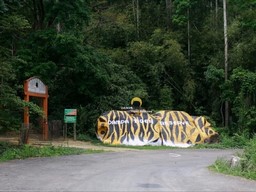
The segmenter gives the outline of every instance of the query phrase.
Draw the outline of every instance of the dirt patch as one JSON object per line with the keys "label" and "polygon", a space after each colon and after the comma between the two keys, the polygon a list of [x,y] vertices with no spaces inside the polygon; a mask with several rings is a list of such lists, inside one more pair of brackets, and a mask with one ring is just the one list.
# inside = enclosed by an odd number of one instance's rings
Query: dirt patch
{"label": "dirt patch", "polygon": [[[42,140],[40,135],[31,135],[29,138],[29,144],[33,146],[55,146],[70,147],[86,149],[93,150],[101,150],[108,151],[121,152],[126,151],[137,150],[135,149],[126,148],[118,147],[110,147],[98,145],[95,145],[90,142],[80,141],[75,141],[72,139],[68,139],[60,138],[47,141],[44,141]],[[11,134],[7,134],[5,135],[0,135],[0,141],[10,142],[11,143],[15,144],[19,144],[19,135]]]}

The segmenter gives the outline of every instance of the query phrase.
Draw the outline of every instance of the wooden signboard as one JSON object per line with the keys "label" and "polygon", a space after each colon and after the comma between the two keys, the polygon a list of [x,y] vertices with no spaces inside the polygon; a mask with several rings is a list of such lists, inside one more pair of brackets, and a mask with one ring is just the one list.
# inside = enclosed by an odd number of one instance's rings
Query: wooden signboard
{"label": "wooden signboard", "polygon": [[[35,77],[31,77],[24,82],[24,100],[28,102],[29,102],[31,96],[32,97],[37,97],[42,98],[43,102],[42,103],[43,112],[44,112],[42,128],[43,130],[43,140],[48,140],[48,96],[49,98],[48,92],[48,88],[39,78]],[[25,107],[24,112],[24,125],[30,126],[29,125],[29,108],[27,107]],[[27,140],[26,143],[28,142]]]}

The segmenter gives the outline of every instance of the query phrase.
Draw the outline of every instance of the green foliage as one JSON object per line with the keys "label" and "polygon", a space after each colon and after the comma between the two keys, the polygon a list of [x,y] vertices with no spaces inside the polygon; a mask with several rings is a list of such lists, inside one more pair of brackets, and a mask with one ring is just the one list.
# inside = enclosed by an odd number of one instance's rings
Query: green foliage
{"label": "green foliage", "polygon": [[251,138],[254,133],[255,133],[254,126],[255,128],[256,100],[256,75],[255,73],[248,70],[246,70],[242,68],[236,68],[233,72],[231,76],[229,81],[227,83],[223,88],[223,94],[225,95],[224,97],[228,98],[233,107],[232,108],[233,115],[236,119],[237,123],[236,125],[238,133],[243,133],[243,132],[247,133]]}
{"label": "green foliage", "polygon": [[11,130],[16,130],[20,127],[21,121],[21,113],[26,105],[31,108],[31,113],[37,113],[42,115],[42,112],[40,108],[32,103],[27,103],[22,100],[17,94],[20,86],[17,82],[17,75],[20,71],[17,72],[14,64],[21,61],[16,55],[18,47],[18,41],[24,37],[30,28],[28,21],[25,16],[20,14],[16,12],[21,5],[16,0],[11,2],[3,2],[4,10],[5,14],[1,15],[0,24],[1,37],[0,40],[1,44],[0,49],[0,109],[0,132]]}
{"label": "green foliage", "polygon": [[175,13],[173,18],[173,22],[177,24],[177,25],[181,25],[181,26],[186,24],[188,20],[189,15],[187,15],[187,12],[191,5],[191,4],[190,0],[180,0],[182,1],[175,0],[174,2],[176,9],[175,8]]}
{"label": "green foliage", "polygon": [[[254,138],[250,140],[246,147],[244,148],[244,152],[242,156],[243,159],[242,164],[242,170],[245,172],[252,173],[256,173],[256,137],[254,137]],[[254,179],[256,179],[256,174],[254,174]]]}
{"label": "green foliage", "polygon": [[222,81],[224,80],[223,76],[224,78],[224,71],[223,69],[219,69],[212,65],[210,65],[207,67],[207,71],[205,73],[206,80],[210,83],[216,86],[217,85],[221,84],[221,80]]}
{"label": "green foliage", "polygon": [[227,160],[223,158],[218,158],[214,163],[214,164],[209,167],[210,169],[211,170],[226,174],[231,175],[242,176],[240,172],[240,168],[236,167],[231,169],[230,166],[230,162]]}
{"label": "green foliage", "polygon": [[240,135],[235,133],[229,133],[225,130],[221,129],[216,129],[219,134],[219,141],[218,143],[208,144],[199,144],[194,147],[197,148],[216,148],[220,149],[237,148],[241,149],[245,147],[248,143],[249,140],[247,135],[243,134]]}
{"label": "green foliage", "polygon": [[[242,43],[241,40],[236,43],[235,43],[234,47],[231,52],[231,57],[230,61],[235,67],[242,66],[244,69],[253,70],[251,71],[255,70],[255,59],[256,47],[255,49],[256,43],[256,37],[249,37],[251,38],[246,37],[244,41],[243,39]],[[237,35],[242,35],[240,34],[239,34]]]}
{"label": "green foliage", "polygon": [[2,155],[6,150],[14,147],[14,146],[7,142],[0,142],[0,153],[1,157]]}
{"label": "green foliage", "polygon": [[[0,130],[7,130],[17,126],[22,122],[21,117],[24,106],[29,106],[32,113],[41,114],[39,107],[35,104],[22,102],[23,92],[22,87],[24,80],[32,76],[38,76],[49,88],[49,119],[63,119],[63,108],[78,108],[79,112],[78,132],[93,135],[97,117],[104,111],[129,105],[130,99],[135,96],[142,97],[143,105],[146,109],[169,109],[184,110],[191,114],[206,115],[215,121],[218,127],[223,123],[223,104],[225,100],[230,101],[232,125],[228,131],[252,137],[255,132],[256,113],[255,100],[255,72],[256,48],[255,23],[256,19],[255,10],[255,0],[246,1],[236,0],[228,2],[229,74],[229,81],[224,83],[223,40],[223,20],[221,3],[216,7],[214,1],[204,1],[176,0],[170,1],[171,5],[167,7],[167,1],[154,0],[150,1],[139,1],[138,7],[131,1],[88,1],[84,0],[74,1],[63,0],[56,1],[0,0]],[[190,55],[187,54],[190,47]]]}
{"label": "green foliage", "polygon": [[[85,24],[87,24],[89,17],[88,5],[89,5],[87,0],[72,1],[66,0],[61,0],[63,1],[58,1],[44,2],[46,3],[45,8],[49,8],[48,13],[49,13],[48,17],[49,21],[57,12],[56,22],[58,22],[65,27],[65,30],[81,30]],[[54,5],[50,4],[53,3]]]}
{"label": "green foliage", "polygon": [[181,50],[179,43],[174,39],[173,34],[164,32],[160,30],[155,30],[151,37],[150,42],[145,42],[143,41],[131,43],[128,50],[129,65],[139,78],[145,83],[147,88],[148,98],[143,98],[147,104],[147,108],[155,109],[160,107],[159,104],[163,98],[159,94],[164,85],[176,90],[177,94],[173,95],[172,100],[176,102],[175,104],[177,104],[181,95],[187,95],[185,90],[184,93],[182,89],[184,83],[183,78],[176,81],[179,77],[187,77],[189,72],[186,69],[186,61],[184,55]]}
{"label": "green foliage", "polygon": [[171,110],[173,107],[173,93],[172,88],[169,87],[165,85],[162,89],[160,89],[159,99],[160,101],[159,105],[159,109],[166,110]]}
{"label": "green foliage", "polygon": [[250,179],[256,180],[256,139],[252,139],[248,142],[247,143],[243,153],[239,154],[238,154],[241,159],[240,163],[238,166],[232,167],[231,168],[230,163],[228,160],[224,159],[219,159],[215,161],[215,162],[210,168],[213,170],[226,174],[234,175],[244,177]]}
{"label": "green foliage", "polygon": [[86,142],[96,143],[100,143],[101,142],[97,139],[93,137],[88,134],[80,133],[79,135],[78,133],[77,140],[78,140]]}
{"label": "green foliage", "polygon": [[247,144],[248,140],[248,139],[245,135],[241,135],[235,134],[232,136],[222,134],[220,137],[220,140],[221,144],[227,148],[242,148]]}
{"label": "green foliage", "polygon": [[12,145],[8,143],[0,142],[0,162],[16,159],[23,159],[31,157],[48,157],[55,156],[70,155],[74,155],[91,153],[95,153],[102,152],[99,150],[86,150],[77,148],[57,147],[49,146],[39,147],[35,147],[28,145],[24,145],[20,146]]}
{"label": "green foliage", "polygon": [[118,4],[116,9],[114,5],[112,6],[114,7],[102,8],[100,6],[94,5],[95,9],[97,10],[99,14],[94,14],[90,22],[90,25],[85,29],[88,35],[87,39],[93,46],[98,47],[105,47],[109,49],[127,46],[128,42],[135,40],[135,27],[126,12],[130,10],[130,6],[126,7],[123,11],[121,4]]}
{"label": "green foliage", "polygon": [[30,26],[28,22],[24,16],[20,15],[6,15],[6,16],[1,18],[0,23],[1,21],[1,30],[2,30],[7,34],[9,35],[25,33],[27,29],[30,29]]}
{"label": "green foliage", "polygon": [[16,131],[19,127],[21,122],[20,123],[19,113],[23,110],[25,106],[30,108],[31,113],[35,113],[41,115],[43,114],[41,109],[36,105],[30,102],[26,102],[16,95],[17,91],[16,90],[17,86],[14,82],[15,78],[15,74],[13,69],[11,65],[12,60],[10,61],[6,59],[2,58],[2,60],[0,59],[1,64],[0,69],[0,80],[1,78],[0,85],[0,132],[16,129]]}

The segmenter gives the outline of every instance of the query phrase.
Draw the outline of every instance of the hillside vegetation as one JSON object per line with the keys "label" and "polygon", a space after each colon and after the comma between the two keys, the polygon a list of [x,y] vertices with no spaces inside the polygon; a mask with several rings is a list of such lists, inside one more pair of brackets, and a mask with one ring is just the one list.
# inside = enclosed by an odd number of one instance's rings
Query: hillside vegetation
{"label": "hillside vegetation", "polygon": [[[34,98],[30,103],[23,102],[23,82],[30,77],[37,76],[49,87],[49,120],[63,120],[63,108],[78,108],[78,121],[77,128],[78,134],[85,134],[94,137],[96,119],[104,111],[129,105],[129,101],[135,96],[142,98],[144,108],[151,110],[167,109],[185,111],[192,115],[206,115],[214,127],[223,127],[225,120],[225,102],[229,103],[229,114],[226,118],[228,125],[225,131],[230,137],[235,134],[242,135],[247,139],[252,138],[256,130],[256,32],[256,0],[243,1],[239,0],[227,0],[228,64],[228,72],[224,69],[223,1],[215,0],[153,0],[149,1],[135,0],[128,1],[120,0],[75,0],[49,1],[37,0],[33,1],[27,0],[0,0],[0,132],[18,130],[22,121],[23,106],[30,106],[31,123],[35,123],[41,111],[37,104],[41,102]],[[227,72],[228,79],[224,80]]]}

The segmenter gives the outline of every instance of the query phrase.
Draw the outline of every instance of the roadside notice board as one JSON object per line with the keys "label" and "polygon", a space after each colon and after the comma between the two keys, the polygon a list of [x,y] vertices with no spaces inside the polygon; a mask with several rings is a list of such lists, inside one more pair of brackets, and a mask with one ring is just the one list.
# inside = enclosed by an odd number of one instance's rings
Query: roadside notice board
{"label": "roadside notice board", "polygon": [[77,114],[77,109],[64,109],[64,115],[65,131],[65,136],[67,139],[67,123],[72,123],[75,125],[73,126],[74,132],[74,140],[76,140],[76,130]]}
{"label": "roadside notice board", "polygon": [[67,123],[76,123],[77,119],[77,109],[64,109],[64,122]]}

